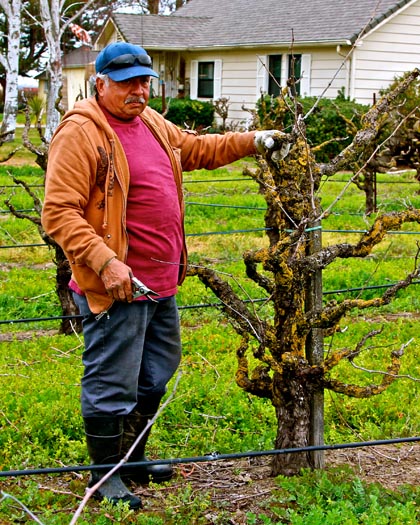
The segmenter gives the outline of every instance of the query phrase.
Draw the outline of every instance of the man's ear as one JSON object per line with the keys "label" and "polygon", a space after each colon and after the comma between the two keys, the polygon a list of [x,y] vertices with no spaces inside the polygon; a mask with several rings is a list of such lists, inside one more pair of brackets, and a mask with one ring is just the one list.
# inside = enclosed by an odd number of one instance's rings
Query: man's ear
{"label": "man's ear", "polygon": [[105,85],[105,80],[97,77],[95,81],[96,89],[98,95],[101,96],[103,92]]}

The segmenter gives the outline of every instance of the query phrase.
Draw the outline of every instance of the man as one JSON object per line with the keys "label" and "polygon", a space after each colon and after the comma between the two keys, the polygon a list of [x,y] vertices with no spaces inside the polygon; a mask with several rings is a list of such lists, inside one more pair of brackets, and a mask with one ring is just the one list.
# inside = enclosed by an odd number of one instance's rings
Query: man
{"label": "man", "polygon": [[[96,93],[94,97],[79,102],[65,115],[50,144],[42,221],[44,228],[63,248],[72,268],[71,288],[83,319],[85,349],[83,354],[84,372],[82,380],[81,404],[88,451],[93,464],[114,464],[125,454],[156,412],[169,380],[179,365],[181,354],[180,331],[175,295],[185,276],[187,259],[183,225],[182,170],[213,169],[274,145],[274,131],[201,136],[181,130],[147,106],[151,77],[158,77],[145,50],[129,43],[110,43],[96,58]],[[117,472],[103,483],[95,495],[98,499],[107,498],[113,502],[128,501],[131,508],[141,507],[141,500],[129,491]],[[157,465],[128,470],[128,477],[136,482],[165,481],[172,477],[171,465]],[[130,461],[144,461],[148,431],[130,457]],[[89,483],[90,487],[104,476],[103,470],[93,470]],[[144,294],[134,299],[133,278],[139,279],[138,286]]]}

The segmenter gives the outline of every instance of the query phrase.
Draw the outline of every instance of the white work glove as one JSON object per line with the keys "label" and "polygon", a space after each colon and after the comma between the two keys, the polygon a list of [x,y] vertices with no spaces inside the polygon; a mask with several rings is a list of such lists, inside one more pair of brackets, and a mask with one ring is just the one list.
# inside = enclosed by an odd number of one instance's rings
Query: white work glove
{"label": "white work glove", "polygon": [[256,131],[254,138],[254,142],[257,152],[262,155],[268,155],[271,160],[277,163],[285,158],[288,154],[291,146],[291,142],[288,142],[286,134],[278,130],[265,130],[261,131]]}

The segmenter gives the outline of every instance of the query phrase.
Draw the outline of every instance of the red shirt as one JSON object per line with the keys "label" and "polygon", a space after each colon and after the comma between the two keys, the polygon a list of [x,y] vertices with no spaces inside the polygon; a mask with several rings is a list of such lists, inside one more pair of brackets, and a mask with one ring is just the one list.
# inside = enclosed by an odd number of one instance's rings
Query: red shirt
{"label": "red shirt", "polygon": [[127,260],[127,265],[131,267],[134,275],[150,288],[159,293],[160,297],[168,297],[177,293],[177,285],[183,238],[180,207],[173,173],[169,158],[152,133],[139,117],[129,122],[119,120],[109,114],[105,113],[110,124],[121,141],[128,161],[130,172],[130,182],[127,205],[126,224],[129,237],[129,246]]}

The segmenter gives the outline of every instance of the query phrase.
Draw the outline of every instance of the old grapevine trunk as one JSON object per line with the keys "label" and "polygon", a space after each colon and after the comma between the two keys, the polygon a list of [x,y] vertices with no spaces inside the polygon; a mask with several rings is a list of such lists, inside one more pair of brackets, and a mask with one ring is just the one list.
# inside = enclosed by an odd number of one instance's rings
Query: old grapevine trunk
{"label": "old grapevine trunk", "polygon": [[56,290],[62,310],[63,317],[60,328],[60,333],[68,335],[75,333],[80,333],[82,329],[81,321],[79,317],[79,311],[73,299],[71,291],[69,287],[69,283],[71,275],[71,270],[67,259],[64,254],[63,250],[57,244],[53,245],[55,252],[55,262],[57,267],[56,274]]}
{"label": "old grapevine trunk", "polygon": [[[270,397],[276,412],[278,426],[275,446],[279,449],[307,447],[313,443],[311,423],[312,418],[313,396],[319,387],[322,374],[321,368],[315,365],[307,354],[308,341],[313,335],[305,316],[309,308],[313,308],[313,304],[308,300],[314,275],[304,263],[306,256],[313,250],[311,231],[320,212],[316,191],[319,185],[319,171],[306,144],[304,128],[302,124],[297,139],[286,162],[266,164],[262,161],[256,178],[267,201],[267,209],[265,220],[270,248],[246,253],[244,257],[248,277],[267,289],[274,305],[273,325],[268,328],[262,338],[265,351],[270,354],[269,362],[272,373]],[[272,475],[290,475],[298,473],[302,468],[314,467],[314,457],[308,453],[290,453],[273,456]],[[264,280],[258,267],[272,274],[270,282]]]}
{"label": "old grapevine trunk", "polygon": [[[309,445],[310,425],[310,408],[311,404],[310,391],[304,377],[297,374],[294,369],[280,377],[273,376],[273,403],[275,407],[278,425],[275,445],[275,449],[287,449],[297,447],[304,447]],[[301,469],[313,466],[310,453],[291,453],[275,455],[272,461],[272,475],[292,475],[298,473]]]}
{"label": "old grapevine trunk", "polygon": [[[248,305],[216,271],[205,266],[197,266],[189,269],[189,275],[195,275],[218,296],[228,318],[242,339],[237,354],[236,383],[246,392],[270,400],[275,409],[277,420],[276,449],[293,449],[322,444],[323,435],[323,412],[314,409],[316,402],[322,408],[324,388],[359,398],[377,395],[386,389],[398,376],[399,360],[403,350],[391,353],[391,362],[380,384],[350,385],[331,377],[329,373],[343,359],[352,359],[359,355],[367,340],[374,336],[373,332],[363,336],[355,348],[333,350],[324,360],[323,335],[334,333],[343,317],[354,308],[363,309],[387,305],[399,290],[408,286],[420,273],[418,266],[404,279],[394,285],[380,296],[370,300],[356,299],[322,302],[322,271],[337,258],[366,257],[389,231],[398,229],[406,222],[420,222],[420,211],[410,208],[401,212],[392,212],[377,218],[371,228],[355,244],[343,243],[322,247],[320,223],[330,208],[321,211],[318,192],[322,174],[328,176],[347,166],[355,158],[363,159],[367,149],[377,136],[377,122],[385,113],[395,98],[395,92],[373,107],[364,118],[363,127],[357,132],[354,141],[327,165],[317,164],[307,140],[300,106],[296,102],[293,131],[288,135],[277,139],[290,141],[293,145],[287,158],[279,161],[268,154],[259,161],[257,170],[247,172],[258,184],[267,204],[265,223],[269,247],[248,251],[243,254],[247,277],[265,291],[270,308],[264,319],[260,310]],[[318,468],[322,465],[319,457],[305,452],[274,455],[271,474],[294,475],[304,468]],[[400,93],[409,84],[408,80],[400,86]],[[411,80],[420,74],[416,69],[411,76]],[[283,100],[285,112],[291,108]],[[319,427],[316,436],[313,428]]]}

